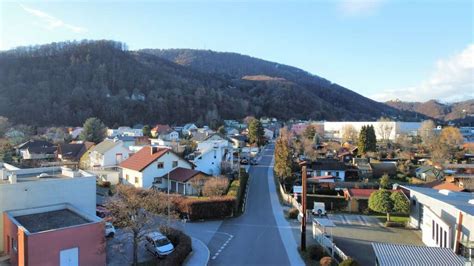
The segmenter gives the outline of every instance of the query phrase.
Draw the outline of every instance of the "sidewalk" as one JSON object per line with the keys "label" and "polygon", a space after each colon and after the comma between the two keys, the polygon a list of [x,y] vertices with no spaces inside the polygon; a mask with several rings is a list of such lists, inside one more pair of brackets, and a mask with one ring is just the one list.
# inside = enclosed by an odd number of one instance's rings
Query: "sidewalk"
{"label": "sidewalk", "polygon": [[184,263],[185,266],[200,266],[207,265],[210,257],[210,252],[207,246],[200,240],[193,237],[192,238],[192,246],[193,250],[188,256]]}
{"label": "sidewalk", "polygon": [[280,236],[282,240],[288,257],[292,265],[305,265],[298,251],[298,245],[296,240],[293,235],[292,225],[286,220],[284,216],[283,209],[279,201],[274,181],[273,169],[274,159],[273,159],[268,171],[268,175],[267,176],[271,203],[274,216],[276,222],[279,230]]}

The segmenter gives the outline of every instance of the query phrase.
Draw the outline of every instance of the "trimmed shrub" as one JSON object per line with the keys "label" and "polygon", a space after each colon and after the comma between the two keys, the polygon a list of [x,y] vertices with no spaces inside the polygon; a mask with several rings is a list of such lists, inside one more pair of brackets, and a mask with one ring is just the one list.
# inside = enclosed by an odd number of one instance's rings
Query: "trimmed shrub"
{"label": "trimmed shrub", "polygon": [[204,185],[203,190],[202,192],[204,196],[211,197],[215,197],[222,196],[227,190],[229,183],[228,179],[224,177],[225,178],[219,177],[221,178],[212,178],[207,181]]}
{"label": "trimmed shrub", "polygon": [[340,263],[339,266],[359,266],[358,262],[351,258],[349,258],[345,260]]}
{"label": "trimmed shrub", "polygon": [[385,226],[388,227],[404,227],[406,226],[405,223],[401,222],[385,222]]}
{"label": "trimmed shrub", "polygon": [[185,234],[181,231],[170,227],[162,226],[160,230],[171,242],[175,248],[174,252],[170,254],[163,259],[157,260],[155,265],[171,266],[178,265],[182,265],[184,261],[189,254],[192,250],[192,245],[191,238]]}
{"label": "trimmed shrub", "polygon": [[287,216],[290,219],[297,219],[299,212],[300,211],[296,208],[292,208],[288,211]]}
{"label": "trimmed shrub", "polygon": [[307,249],[307,253],[310,259],[313,260],[318,261],[326,255],[324,249],[320,245],[314,244],[313,245],[309,245]]}
{"label": "trimmed shrub", "polygon": [[233,197],[223,196],[223,197],[207,199],[183,198],[175,202],[179,211],[182,213],[187,213],[190,220],[213,219],[219,219],[228,217],[232,216],[235,204],[235,198]]}
{"label": "trimmed shrub", "polygon": [[320,261],[320,265],[323,266],[331,266],[333,261],[331,257],[327,256],[323,257]]}

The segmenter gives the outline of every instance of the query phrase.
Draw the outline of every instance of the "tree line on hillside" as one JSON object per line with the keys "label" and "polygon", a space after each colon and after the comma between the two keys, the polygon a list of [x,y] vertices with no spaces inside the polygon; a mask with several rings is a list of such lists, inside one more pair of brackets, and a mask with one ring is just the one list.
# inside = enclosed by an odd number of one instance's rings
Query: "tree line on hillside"
{"label": "tree line on hillside", "polygon": [[[125,125],[162,123],[177,124],[191,122],[216,126],[224,119],[239,119],[248,115],[274,117],[284,120],[293,118],[326,120],[349,119],[355,120],[376,118],[385,112],[398,116],[406,113],[369,100],[348,90],[336,86],[324,87],[317,82],[309,84],[299,82],[295,79],[291,81],[254,81],[244,80],[218,72],[202,72],[191,67],[183,66],[149,53],[138,51],[128,51],[125,44],[112,41],[81,41],[77,42],[54,43],[47,45],[20,48],[0,53],[0,114],[9,118],[12,122],[38,126],[79,126],[89,117],[98,117],[109,127]],[[291,77],[298,76],[292,67],[281,73]],[[347,96],[352,97],[351,102],[347,102]],[[261,71],[267,71],[265,66]]]}

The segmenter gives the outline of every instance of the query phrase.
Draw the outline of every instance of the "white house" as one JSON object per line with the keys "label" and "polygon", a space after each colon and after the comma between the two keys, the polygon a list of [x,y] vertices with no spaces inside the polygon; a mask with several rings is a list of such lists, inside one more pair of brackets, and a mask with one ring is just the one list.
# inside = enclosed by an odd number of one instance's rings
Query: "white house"
{"label": "white house", "polygon": [[114,139],[114,140],[107,139],[90,149],[89,156],[90,167],[95,168],[101,168],[115,166],[119,164],[128,158],[131,151],[127,149],[122,141]]}
{"label": "white house", "polygon": [[151,146],[146,146],[119,165],[122,170],[122,182],[133,185],[136,187],[145,188],[149,188],[154,185],[158,188],[163,189],[167,188],[167,179],[166,175],[174,169],[180,167],[178,168],[192,169],[194,165],[176,154],[170,149],[161,147]]}
{"label": "white house", "polygon": [[198,144],[196,152],[194,154],[193,162],[196,166],[196,169],[201,171],[209,175],[220,175],[224,167],[231,169],[233,166],[233,151],[232,142],[227,139],[219,134],[212,134],[203,141]]}
{"label": "white house", "polygon": [[[67,168],[55,167],[51,167],[20,169],[4,163],[0,163],[0,215],[8,211],[29,208],[33,208],[50,205],[67,203],[84,212],[90,215],[95,215],[96,201],[96,177],[88,172],[82,171],[74,171]],[[0,235],[3,236],[3,223],[4,219],[0,219]],[[0,253],[4,252],[4,240],[0,241]]]}
{"label": "white house", "polygon": [[121,136],[139,137],[143,136],[143,132],[142,129],[138,129],[127,127],[120,127],[116,129],[107,129],[107,136],[112,138],[118,136],[123,135]]}
{"label": "white house", "polygon": [[264,135],[267,140],[272,140],[274,137],[274,131],[271,130],[267,128],[264,128]]}
{"label": "white house", "polygon": [[428,246],[449,248],[458,253],[468,251],[472,252],[474,247],[474,193],[462,192],[456,192],[445,190],[436,190],[431,188],[408,186],[401,186],[410,191],[410,219],[409,223],[411,227],[421,230],[422,236],[422,241]]}
{"label": "white house", "polygon": [[191,123],[190,123],[183,125],[182,131],[181,131],[184,136],[188,136],[193,134],[192,133],[198,130],[198,128],[195,124]]}
{"label": "white house", "polygon": [[345,175],[346,165],[342,162],[336,160],[328,159],[320,159],[322,160],[318,160],[311,163],[312,176],[314,177],[327,176],[331,176],[335,177],[337,181],[342,181],[343,183],[345,179]]}

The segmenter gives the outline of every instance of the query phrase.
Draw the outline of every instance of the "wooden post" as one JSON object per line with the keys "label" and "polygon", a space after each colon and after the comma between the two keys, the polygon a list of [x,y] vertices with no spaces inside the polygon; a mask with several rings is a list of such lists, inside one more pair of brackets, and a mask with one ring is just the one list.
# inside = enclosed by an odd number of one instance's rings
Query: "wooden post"
{"label": "wooden post", "polygon": [[301,162],[300,165],[302,168],[302,197],[301,201],[302,209],[302,216],[303,214],[301,225],[301,250],[304,251],[306,250],[306,209],[307,203],[306,205],[307,189],[307,183],[306,181],[307,177],[306,162]]}

